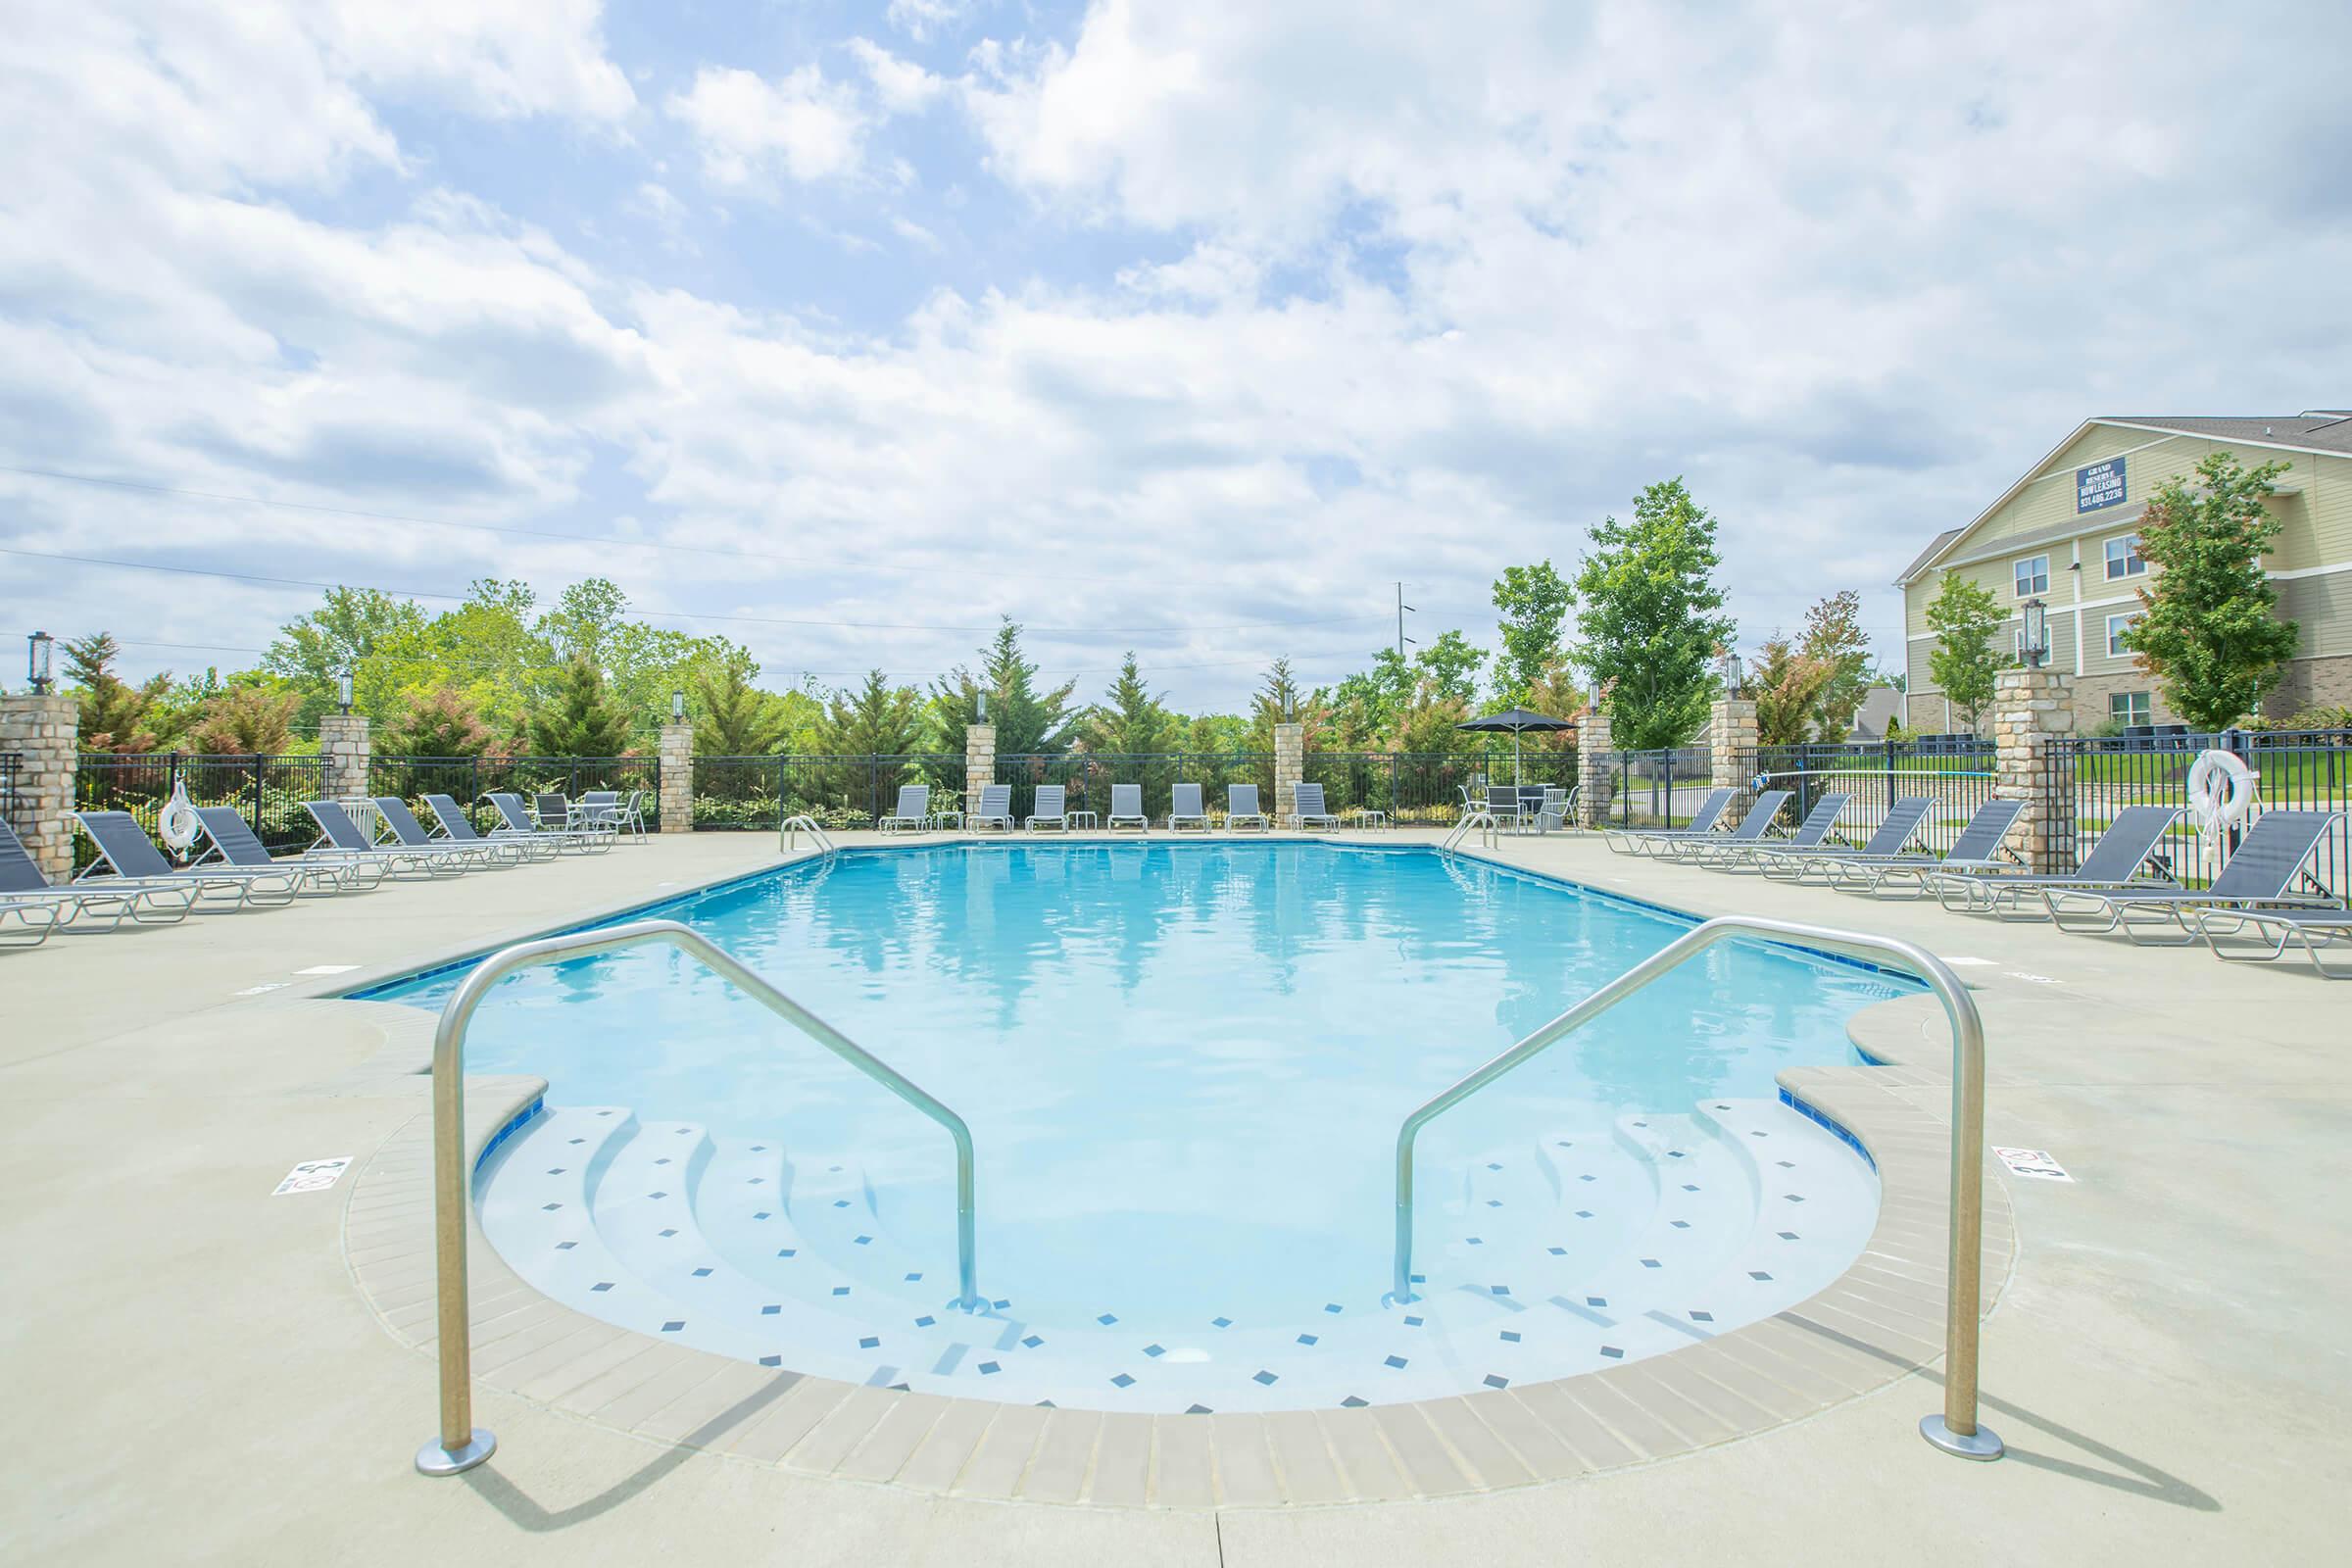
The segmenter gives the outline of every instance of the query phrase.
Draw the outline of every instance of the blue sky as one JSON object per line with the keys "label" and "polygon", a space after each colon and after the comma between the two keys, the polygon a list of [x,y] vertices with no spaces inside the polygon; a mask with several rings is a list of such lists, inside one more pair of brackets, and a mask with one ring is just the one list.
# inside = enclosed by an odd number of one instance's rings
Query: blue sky
{"label": "blue sky", "polygon": [[[479,575],[528,576],[544,593],[603,571],[674,624],[741,637],[779,682],[879,667],[912,678],[963,660],[1000,613],[1030,622],[1043,662],[1092,692],[1128,646],[1182,706],[1233,708],[1275,654],[1329,682],[1392,635],[1392,583],[1404,580],[1424,639],[1451,624],[1489,641],[1488,584],[1508,563],[1576,560],[1589,527],[1649,480],[1679,473],[1720,517],[1735,609],[1749,647],[1832,588],[1858,587],[1887,657],[1900,645],[1891,576],[1936,529],[1964,520],[2087,414],[2284,412],[2345,403],[2352,331],[2324,280],[2352,274],[2352,110],[2324,75],[2278,63],[2344,57],[2352,21],[2338,8],[1986,4],[1930,18],[1695,4],[1095,4],[430,0],[210,6],[154,1],[35,10],[0,75],[0,632],[114,630],[136,670],[236,662],[317,596],[303,587],[60,563],[58,555],[447,592]],[[602,545],[517,539],[514,528],[593,535]]]}

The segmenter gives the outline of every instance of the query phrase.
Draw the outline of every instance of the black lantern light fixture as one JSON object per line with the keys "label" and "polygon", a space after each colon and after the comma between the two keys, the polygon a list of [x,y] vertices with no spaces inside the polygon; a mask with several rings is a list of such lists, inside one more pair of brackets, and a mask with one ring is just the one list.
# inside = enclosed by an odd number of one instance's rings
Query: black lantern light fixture
{"label": "black lantern light fixture", "polygon": [[1744,671],[1741,659],[1735,651],[1726,650],[1719,662],[1718,671],[1723,683],[1725,695],[1728,699],[1738,699],[1741,696]]}
{"label": "black lantern light fixture", "polygon": [[47,695],[53,683],[53,655],[54,639],[44,631],[37,631],[28,635],[27,680],[33,695]]}
{"label": "black lantern light fixture", "polygon": [[2039,669],[2046,663],[2049,651],[2048,631],[2046,619],[2047,606],[2036,596],[2028,600],[2022,608],[2024,623],[2023,642],[2023,662],[2027,668]]}
{"label": "black lantern light fixture", "polygon": [[348,666],[337,673],[337,701],[340,712],[346,716],[352,712],[354,698],[354,678],[352,670]]}
{"label": "black lantern light fixture", "polygon": [[987,722],[988,694],[984,691],[977,693],[977,713],[976,722],[983,723]]}
{"label": "black lantern light fixture", "polygon": [[672,722],[683,724],[686,716],[685,710],[686,697],[682,690],[672,692],[670,709]]}

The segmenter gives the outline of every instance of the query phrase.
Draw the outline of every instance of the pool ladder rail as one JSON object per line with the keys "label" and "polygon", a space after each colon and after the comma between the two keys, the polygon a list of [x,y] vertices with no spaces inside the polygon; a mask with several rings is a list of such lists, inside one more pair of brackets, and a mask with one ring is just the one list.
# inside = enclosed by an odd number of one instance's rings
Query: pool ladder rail
{"label": "pool ladder rail", "polygon": [[804,813],[786,818],[779,826],[779,853],[789,853],[799,848],[799,834],[805,829],[823,857],[829,858],[838,854],[838,847],[813,816]]}
{"label": "pool ladder rail", "polygon": [[959,1294],[955,1306],[976,1310],[974,1152],[964,1118],[783,994],[705,936],[674,920],[647,920],[524,943],[492,955],[472,970],[446,1003],[436,1023],[431,1071],[440,1433],[416,1454],[416,1469],[429,1476],[459,1475],[489,1458],[497,1446],[493,1434],[471,1425],[467,1251],[471,1211],[464,1124],[464,1052],[466,1030],[482,999],[506,976],[521,969],[650,945],[679,947],[750,997],[943,1127],[955,1142]]}
{"label": "pool ladder rail", "polygon": [[1925,981],[1942,1004],[1950,1028],[1953,1054],[1944,1395],[1943,1410],[1921,1419],[1925,1439],[1943,1452],[1978,1460],[1996,1460],[2004,1450],[2000,1438],[1978,1422],[1984,1134],[1984,1052],[1982,1019],[1965,986],[1942,960],[1914,944],[1882,936],[1747,916],[1710,918],[1613,980],[1412,1111],[1399,1126],[1396,1147],[1394,1300],[1413,1300],[1414,1146],[1423,1125],[1539,1054],[1702,951],[1731,939],[1759,938],[1874,960],[1887,960]]}
{"label": "pool ladder rail", "polygon": [[1497,848],[1499,840],[1499,820],[1489,810],[1481,806],[1464,812],[1441,843],[1441,852],[1450,853],[1457,850],[1465,837],[1474,830],[1478,832],[1482,848]]}

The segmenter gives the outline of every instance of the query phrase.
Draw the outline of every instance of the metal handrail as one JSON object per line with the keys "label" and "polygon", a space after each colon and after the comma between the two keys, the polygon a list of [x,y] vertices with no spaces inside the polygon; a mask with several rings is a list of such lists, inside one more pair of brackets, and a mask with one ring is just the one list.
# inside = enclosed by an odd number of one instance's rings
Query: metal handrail
{"label": "metal handrail", "polygon": [[1468,832],[1475,828],[1481,830],[1483,844],[1489,843],[1491,834],[1498,825],[1491,811],[1482,807],[1467,809],[1441,844],[1441,852],[1453,852]]}
{"label": "metal handrail", "polygon": [[1944,961],[1913,944],[1890,938],[1748,916],[1729,916],[1706,921],[1605,985],[1411,1112],[1400,1125],[1396,1148],[1395,1300],[1411,1301],[1412,1275],[1414,1141],[1422,1126],[1707,948],[1737,937],[1766,937],[1857,956],[1892,959],[1924,980],[1941,1002],[1950,1024],[1953,1048],[1952,1127],[1943,1411],[1921,1421],[1922,1434],[1941,1450],[1976,1459],[1995,1459],[2003,1452],[2000,1439],[1977,1421],[1979,1307],[1981,1282],[1984,1076],[1982,1022],[1972,998]]}
{"label": "metal handrail", "polygon": [[524,943],[496,953],[472,970],[445,1004],[435,1029],[432,1070],[437,1302],[441,1434],[418,1450],[416,1467],[429,1476],[456,1475],[484,1461],[496,1448],[493,1434],[471,1426],[469,1318],[467,1282],[468,1178],[464,1150],[464,1040],[471,1017],[483,998],[504,976],[525,967],[653,944],[680,947],[742,991],[946,1129],[956,1146],[959,1295],[955,1306],[976,1309],[973,1145],[965,1121],[919,1087],[797,1004],[700,933],[676,921],[649,920]]}
{"label": "metal handrail", "polygon": [[779,825],[779,853],[786,852],[798,848],[798,833],[805,828],[811,835],[821,854],[829,857],[838,853],[838,848],[823,828],[812,816],[803,813],[787,818]]}

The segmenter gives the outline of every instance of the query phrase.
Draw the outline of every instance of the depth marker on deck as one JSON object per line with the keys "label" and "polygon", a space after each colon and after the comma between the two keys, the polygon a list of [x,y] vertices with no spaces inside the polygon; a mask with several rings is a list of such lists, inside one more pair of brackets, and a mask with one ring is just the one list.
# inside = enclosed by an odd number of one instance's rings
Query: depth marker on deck
{"label": "depth marker on deck", "polygon": [[272,1192],[271,1196],[283,1196],[300,1193],[322,1191],[332,1188],[352,1162],[352,1156],[339,1156],[333,1158],[301,1162],[296,1165]]}

